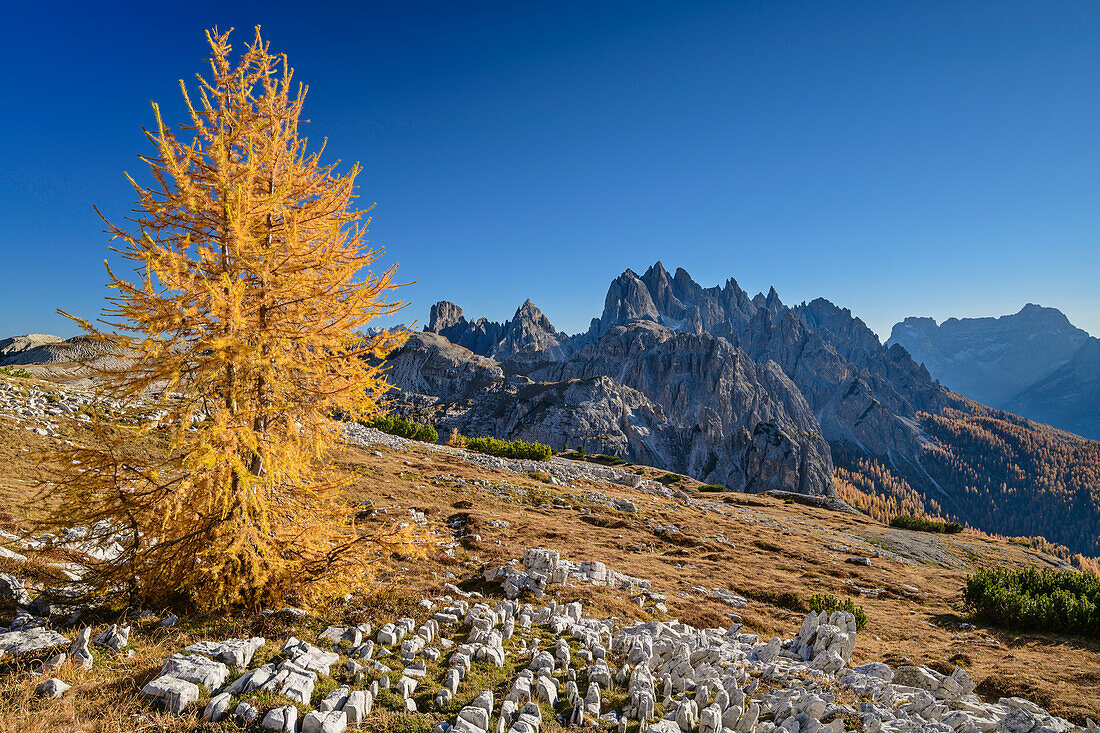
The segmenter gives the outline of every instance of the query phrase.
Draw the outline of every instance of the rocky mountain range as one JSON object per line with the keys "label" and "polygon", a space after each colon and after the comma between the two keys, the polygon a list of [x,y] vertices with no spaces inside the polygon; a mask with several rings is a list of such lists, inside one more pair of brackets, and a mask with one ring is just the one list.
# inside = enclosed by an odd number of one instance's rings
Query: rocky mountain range
{"label": "rocky mountain range", "polygon": [[391,377],[412,413],[463,432],[539,440],[560,449],[570,445],[658,465],[739,490],[780,489],[815,494],[833,493],[830,441],[850,442],[876,455],[895,454],[914,460],[924,444],[916,413],[962,403],[940,386],[901,348],[884,348],[861,320],[823,299],[788,308],[775,291],[750,297],[732,278],[720,287],[702,288],[682,268],[671,274],[658,262],[641,276],[628,269],[609,286],[603,312],[585,333],[569,336],[556,330],[542,312],[527,300],[506,323],[467,319],[457,305],[444,301],[433,306],[427,327],[391,358]]}
{"label": "rocky mountain range", "polygon": [[[852,312],[823,299],[788,307],[774,290],[751,296],[732,279],[713,287],[702,287],[681,268],[670,274],[659,261],[640,275],[628,269],[610,284],[602,312],[582,334],[561,333],[529,300],[506,323],[467,318],[459,306],[443,300],[432,307],[428,325],[389,358],[397,410],[411,417],[435,423],[441,431],[539,441],[558,449],[573,447],[653,465],[738,491],[781,490],[828,496],[837,494],[837,471],[843,471],[845,489],[870,504],[908,506],[1006,534],[1038,534],[1095,553],[1087,528],[1100,526],[1100,502],[1089,493],[1093,445],[988,408],[946,388],[899,342],[885,344]],[[1043,454],[994,455],[974,441],[973,434],[987,435],[991,425],[1002,433],[1025,432],[1024,445],[1044,444]],[[999,477],[1004,464],[1021,477],[1019,486],[989,478],[975,491],[973,475]],[[1069,530],[1057,517],[1066,505],[1086,507],[1085,515]],[[1034,478],[1066,463],[1052,455],[1060,450],[1073,454],[1069,469],[1044,483]],[[1018,514],[1001,506],[1020,497],[1032,502]]]}
{"label": "rocky mountain range", "polygon": [[1094,439],[1100,439],[1100,342],[1075,326],[1058,309],[1029,304],[1017,313],[1000,317],[949,319],[940,324],[929,318],[910,317],[895,325],[887,345],[900,344],[939,381],[949,388],[980,402]]}

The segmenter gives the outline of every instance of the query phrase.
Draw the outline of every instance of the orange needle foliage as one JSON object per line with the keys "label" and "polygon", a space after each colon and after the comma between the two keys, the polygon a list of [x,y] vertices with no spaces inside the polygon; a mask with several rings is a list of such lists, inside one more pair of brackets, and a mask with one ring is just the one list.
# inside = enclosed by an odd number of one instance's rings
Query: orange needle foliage
{"label": "orange needle foliage", "polygon": [[134,437],[114,426],[100,425],[97,446],[72,449],[48,494],[58,504],[47,524],[53,528],[83,526],[94,543],[118,538],[124,550],[116,561],[94,562],[83,581],[108,594],[124,592],[143,601],[188,601],[210,609],[251,608],[290,600],[306,604],[337,595],[365,581],[393,550],[416,554],[417,538],[397,527],[368,534],[356,528],[344,488],[322,460],[341,435],[336,417],[372,417],[388,388],[379,363],[407,334],[385,332],[367,339],[358,331],[374,317],[394,312],[402,304],[388,301],[396,266],[361,279],[358,274],[380,256],[362,239],[369,220],[353,207],[357,166],[343,176],[319,162],[320,152],[307,153],[298,128],[306,88],[293,82],[285,57],[271,55],[258,29],[235,67],[230,63],[229,33],[209,32],[211,79],[199,78],[197,105],[180,82],[191,118],[176,134],[167,128],[155,103],[156,130],[147,134],[157,153],[145,158],[154,184],[146,187],[129,178],[138,196],[130,231],[107,223],[122,257],[135,263],[135,283],[110,273],[109,334],[75,318],[105,349],[127,351],[126,367],[103,373],[109,397],[127,403],[154,395],[156,415],[136,429],[166,440],[169,456],[155,465],[126,453]]}

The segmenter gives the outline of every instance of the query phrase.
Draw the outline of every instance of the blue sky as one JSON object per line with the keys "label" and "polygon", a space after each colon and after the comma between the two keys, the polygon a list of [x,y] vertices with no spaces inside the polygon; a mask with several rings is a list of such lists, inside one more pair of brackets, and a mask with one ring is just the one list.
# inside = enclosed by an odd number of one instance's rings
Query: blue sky
{"label": "blue sky", "polygon": [[774,287],[788,304],[823,296],[852,309],[885,339],[892,324],[908,315],[999,315],[1033,302],[1060,308],[1079,326],[1100,335],[1100,4],[1085,2],[795,2],[113,3],[24,3],[6,10],[0,45],[6,87],[0,138],[0,334],[75,331],[54,309],[94,316],[103,305],[107,243],[91,204],[116,219],[126,215],[133,197],[121,172],[143,173],[137,154],[149,151],[140,128],[153,122],[148,101],[160,101],[168,120],[182,120],[177,81],[204,69],[204,27],[235,27],[242,43],[256,23],[311,88],[306,107],[311,139],[329,138],[328,158],[362,162],[361,200],[376,203],[370,237],[414,284],[402,293],[411,304],[398,320],[425,322],[431,302],[449,298],[471,315],[503,320],[528,296],[564,331],[582,331],[601,310],[608,282],[627,267],[641,271],[658,259],[710,286],[733,276],[750,293]]}

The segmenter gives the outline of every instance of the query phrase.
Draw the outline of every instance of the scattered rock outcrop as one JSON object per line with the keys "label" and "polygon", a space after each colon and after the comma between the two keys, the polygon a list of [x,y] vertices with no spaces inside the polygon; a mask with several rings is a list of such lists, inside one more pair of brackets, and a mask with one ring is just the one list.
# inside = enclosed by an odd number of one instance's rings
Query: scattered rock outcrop
{"label": "scattered rock outcrop", "polygon": [[523,571],[509,565],[485,567],[482,574],[486,581],[500,583],[506,596],[513,599],[525,591],[544,596],[549,586],[562,585],[570,581],[615,588],[629,592],[650,588],[650,582],[607,568],[603,563],[596,561],[586,561],[575,563],[562,559],[557,551],[541,548],[528,548],[522,560]]}
{"label": "scattered rock outcrop", "polygon": [[[950,675],[913,664],[894,668],[879,662],[851,667],[858,636],[856,618],[848,612],[808,613],[794,639],[761,638],[740,626],[701,629],[676,621],[623,622],[589,616],[580,602],[560,603],[551,597],[539,606],[513,598],[489,602],[473,592],[421,600],[416,618],[402,617],[375,629],[367,623],[327,627],[316,639],[332,651],[291,636],[255,667],[253,658],[266,641],[260,637],[198,642],[164,659],[158,676],[142,686],[141,695],[168,713],[184,713],[208,693],[202,721],[234,720],[238,726],[260,726],[262,730],[340,733],[368,722],[381,691],[388,690],[385,706],[413,715],[447,706],[461,692],[475,697],[435,729],[435,733],[541,733],[546,710],[555,711],[558,725],[603,726],[623,731],[635,723],[651,733],[842,733],[856,722],[864,731],[897,732],[1098,733],[1096,727],[1080,728],[1021,698],[979,699],[969,674],[957,667]],[[652,595],[649,581],[617,573],[596,562],[568,562],[548,548],[528,548],[522,569],[486,568],[485,578],[502,581],[507,595],[541,595],[570,580]],[[57,632],[37,628],[0,634],[0,648],[21,654],[44,651],[69,643]],[[500,699],[489,689],[470,688],[470,679],[486,680],[484,672],[471,676],[473,670],[504,669],[510,659],[514,672]],[[51,677],[36,686],[36,695],[58,699],[70,688],[60,677]],[[253,691],[283,694],[295,703],[257,708]],[[36,668],[40,675],[61,669],[62,653]],[[727,590],[713,592],[738,609],[748,602]],[[118,639],[128,627],[114,625],[95,638]],[[86,649],[91,633],[85,627],[72,650]],[[313,694],[324,679],[326,695]],[[416,693],[430,683],[428,699]]]}
{"label": "scattered rock outcrop", "polygon": [[6,633],[0,633],[0,658],[6,653],[16,658],[64,646],[70,644],[69,640],[54,630],[37,627],[26,630],[10,631]]}

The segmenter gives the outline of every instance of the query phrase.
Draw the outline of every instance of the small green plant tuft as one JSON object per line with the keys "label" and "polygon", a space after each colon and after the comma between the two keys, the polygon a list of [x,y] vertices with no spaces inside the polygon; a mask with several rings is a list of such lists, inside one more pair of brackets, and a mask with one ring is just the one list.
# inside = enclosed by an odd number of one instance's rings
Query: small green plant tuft
{"label": "small green plant tuft", "polygon": [[865,628],[868,619],[862,606],[857,606],[850,598],[842,601],[835,596],[825,593],[813,594],[809,600],[809,606],[812,611],[819,613],[823,611],[829,613],[836,611],[841,611],[852,613],[856,618],[857,631],[861,631]]}
{"label": "small green plant tuft", "polygon": [[960,523],[937,521],[908,514],[896,515],[891,521],[889,525],[902,529],[938,533],[954,534],[963,531],[963,527]]}
{"label": "small green plant tuft", "polygon": [[385,416],[368,421],[359,421],[362,425],[374,428],[386,433],[413,440],[435,444],[438,440],[438,433],[435,427],[429,424],[422,424],[406,418],[391,416]]}
{"label": "small green plant tuft", "polygon": [[723,492],[727,490],[724,485],[716,484],[706,484],[698,487],[698,491],[703,492]]}
{"label": "small green plant tuft", "polygon": [[404,699],[391,690],[387,689],[380,689],[378,694],[374,699],[374,704],[386,709],[396,711],[400,711],[404,710]]}

